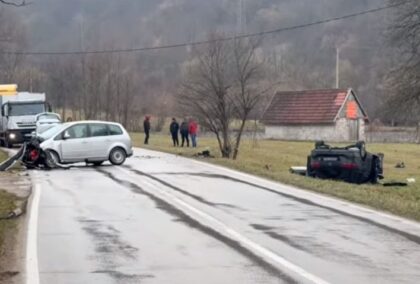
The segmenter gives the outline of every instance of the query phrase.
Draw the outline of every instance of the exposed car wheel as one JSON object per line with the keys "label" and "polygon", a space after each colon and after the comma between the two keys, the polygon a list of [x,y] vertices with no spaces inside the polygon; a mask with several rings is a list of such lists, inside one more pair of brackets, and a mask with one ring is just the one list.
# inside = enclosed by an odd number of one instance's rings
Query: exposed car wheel
{"label": "exposed car wheel", "polygon": [[114,148],[111,152],[109,158],[110,162],[114,165],[120,165],[124,163],[126,159],[126,152],[121,148]]}
{"label": "exposed car wheel", "polygon": [[356,143],[356,147],[360,150],[360,155],[363,160],[365,160],[367,153],[366,149],[366,145],[364,141],[360,141]]}
{"label": "exposed car wheel", "polygon": [[91,163],[96,167],[98,167],[102,165],[103,163],[103,161],[100,161],[96,162]]}
{"label": "exposed car wheel", "polygon": [[315,144],[315,148],[318,149],[324,146],[325,146],[325,142],[321,140],[322,141],[316,141]]}
{"label": "exposed car wheel", "polygon": [[5,145],[4,144],[4,140],[1,140],[0,138],[0,147],[4,147]]}
{"label": "exposed car wheel", "polygon": [[45,162],[47,167],[52,169],[57,167],[60,162],[59,156],[58,155],[55,151],[47,150],[45,152]]}

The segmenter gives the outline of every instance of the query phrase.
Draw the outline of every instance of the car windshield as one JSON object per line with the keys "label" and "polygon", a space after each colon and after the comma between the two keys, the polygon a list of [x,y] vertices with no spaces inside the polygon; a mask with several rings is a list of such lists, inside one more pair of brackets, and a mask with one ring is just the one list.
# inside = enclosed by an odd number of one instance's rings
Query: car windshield
{"label": "car windshield", "polygon": [[56,125],[40,134],[38,136],[45,140],[49,139],[60,132],[65,126],[61,124],[57,125]]}
{"label": "car windshield", "polygon": [[37,120],[39,121],[44,120],[60,120],[59,116],[55,114],[43,114],[39,116],[38,116]]}
{"label": "car windshield", "polygon": [[45,112],[45,104],[43,103],[21,103],[17,104],[9,104],[9,116],[16,116],[31,115],[35,115],[40,113]]}

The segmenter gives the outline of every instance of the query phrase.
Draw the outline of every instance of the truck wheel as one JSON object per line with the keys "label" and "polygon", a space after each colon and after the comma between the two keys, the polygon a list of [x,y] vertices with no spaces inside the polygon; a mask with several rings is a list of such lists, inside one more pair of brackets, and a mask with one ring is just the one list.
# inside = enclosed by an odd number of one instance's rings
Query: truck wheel
{"label": "truck wheel", "polygon": [[13,147],[13,144],[10,143],[7,138],[6,138],[4,142],[4,146],[7,148],[9,148],[9,149]]}

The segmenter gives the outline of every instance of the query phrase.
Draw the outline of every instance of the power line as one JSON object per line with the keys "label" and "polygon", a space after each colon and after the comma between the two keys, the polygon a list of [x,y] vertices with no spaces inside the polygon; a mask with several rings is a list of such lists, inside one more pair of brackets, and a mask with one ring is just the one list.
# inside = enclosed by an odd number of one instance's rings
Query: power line
{"label": "power line", "polygon": [[392,5],[383,6],[337,17],[330,18],[308,23],[270,30],[253,33],[234,35],[221,38],[191,42],[177,43],[173,44],[149,47],[132,48],[122,49],[103,50],[81,51],[83,50],[75,51],[18,51],[14,52],[10,51],[0,51],[0,54],[17,55],[72,55],[95,54],[120,53],[128,53],[155,50],[167,49],[208,44],[209,43],[220,41],[228,41],[238,39],[257,37],[262,36],[300,29],[312,26],[319,25],[342,20],[373,13],[401,6],[407,3],[403,1]]}

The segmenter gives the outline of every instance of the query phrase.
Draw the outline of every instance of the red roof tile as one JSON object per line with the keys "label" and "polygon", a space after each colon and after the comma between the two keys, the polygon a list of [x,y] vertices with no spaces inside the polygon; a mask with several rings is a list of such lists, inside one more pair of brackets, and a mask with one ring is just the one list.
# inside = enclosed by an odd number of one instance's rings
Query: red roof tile
{"label": "red roof tile", "polygon": [[266,111],[263,117],[263,122],[268,125],[291,125],[314,124],[328,124],[333,123],[340,109],[345,102],[348,92],[346,89],[333,89],[329,90],[292,91],[288,92],[278,92],[273,99],[269,107]]}

